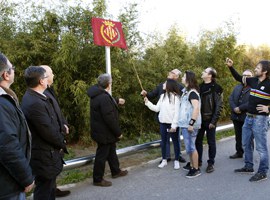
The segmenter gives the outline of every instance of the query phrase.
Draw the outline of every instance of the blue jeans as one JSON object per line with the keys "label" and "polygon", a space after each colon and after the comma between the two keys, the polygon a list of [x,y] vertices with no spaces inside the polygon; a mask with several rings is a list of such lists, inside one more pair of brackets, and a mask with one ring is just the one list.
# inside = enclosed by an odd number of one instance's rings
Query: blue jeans
{"label": "blue jeans", "polygon": [[26,200],[26,196],[24,192],[20,192],[20,193],[12,197],[9,197],[8,200]]}
{"label": "blue jeans", "polygon": [[269,117],[267,116],[261,115],[252,116],[252,117],[248,116],[246,117],[245,122],[242,129],[242,141],[244,150],[245,166],[245,167],[249,168],[253,168],[253,141],[252,143],[253,137],[254,137],[256,145],[256,150],[258,151],[260,158],[260,162],[258,170],[258,172],[263,173],[267,173],[269,168],[268,148],[267,147],[267,137],[268,125]]}
{"label": "blue jeans", "polygon": [[167,159],[167,151],[168,141],[170,138],[171,136],[173,143],[174,146],[175,160],[177,160],[179,159],[180,151],[179,134],[179,128],[176,129],[176,132],[172,133],[168,133],[167,130],[171,128],[171,124],[161,123],[160,122],[160,126],[161,140],[162,140],[161,145],[162,155],[162,159]]}
{"label": "blue jeans", "polygon": [[[170,137],[167,137],[167,141],[165,142],[167,142],[166,147],[166,158],[171,158],[170,145]],[[181,145],[180,136],[179,138],[179,147],[180,151],[179,154],[179,158],[181,155]],[[179,137],[180,135],[180,129],[179,131]],[[162,140],[161,142],[161,147],[162,145]]]}
{"label": "blue jeans", "polygon": [[181,128],[184,139],[185,146],[187,154],[191,154],[192,152],[196,151],[195,142],[198,131],[198,129],[194,129],[193,132],[189,132],[187,128]]}

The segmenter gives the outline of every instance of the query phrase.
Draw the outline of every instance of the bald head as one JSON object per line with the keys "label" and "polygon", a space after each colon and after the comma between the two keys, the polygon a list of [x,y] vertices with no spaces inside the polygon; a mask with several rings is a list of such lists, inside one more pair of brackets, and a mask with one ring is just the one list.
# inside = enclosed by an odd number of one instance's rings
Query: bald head
{"label": "bald head", "polygon": [[47,76],[48,74],[48,84],[50,87],[53,83],[53,81],[54,75],[52,70],[51,67],[50,67],[47,65],[41,65],[40,67],[44,68],[46,71]]}

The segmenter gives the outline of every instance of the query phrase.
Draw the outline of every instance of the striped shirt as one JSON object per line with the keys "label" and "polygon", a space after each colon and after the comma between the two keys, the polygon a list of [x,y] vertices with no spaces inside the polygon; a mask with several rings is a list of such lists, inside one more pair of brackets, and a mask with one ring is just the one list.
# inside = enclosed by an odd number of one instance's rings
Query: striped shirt
{"label": "striped shirt", "polygon": [[269,114],[264,112],[260,113],[258,112],[256,108],[258,104],[260,104],[268,106],[270,105],[270,82],[269,78],[264,79],[261,83],[258,78],[259,77],[255,77],[247,78],[242,76],[238,74],[236,70],[232,67],[229,68],[232,74],[237,81],[245,83],[251,88],[250,93],[247,112],[252,114],[263,115],[267,115]]}

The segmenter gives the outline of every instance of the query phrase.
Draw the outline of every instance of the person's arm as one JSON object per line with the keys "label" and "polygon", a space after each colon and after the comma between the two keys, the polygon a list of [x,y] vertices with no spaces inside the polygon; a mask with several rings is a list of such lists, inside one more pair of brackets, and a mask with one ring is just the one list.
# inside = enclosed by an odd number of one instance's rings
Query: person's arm
{"label": "person's arm", "polygon": [[173,130],[170,131],[175,132],[177,127],[178,127],[179,117],[180,101],[180,97],[177,95],[175,95],[175,97],[174,110],[175,110],[173,119],[171,127]]}
{"label": "person's arm", "polygon": [[0,153],[0,164],[4,167],[11,177],[13,177],[16,182],[21,185],[22,188],[25,188],[32,184],[34,180],[32,173],[31,168],[27,159],[20,145],[17,131],[19,131],[17,126],[15,117],[17,114],[7,107],[10,105],[4,105],[0,103]]}
{"label": "person's arm", "polygon": [[270,107],[267,105],[258,104],[256,108],[256,111],[257,109],[259,113],[265,113],[269,114],[270,112]]}
{"label": "person's arm", "polygon": [[145,104],[149,109],[155,112],[159,112],[160,110],[161,98],[163,98],[163,95],[161,95],[159,100],[155,106],[152,102],[149,101],[147,97],[144,98]]}
{"label": "person's arm", "polygon": [[211,127],[209,128],[213,128],[216,127],[217,122],[221,114],[221,112],[223,108],[223,97],[222,92],[223,94],[223,88],[222,90],[221,86],[217,85],[214,92],[214,100],[215,104],[213,116],[209,126]]}
{"label": "person's arm", "polygon": [[152,99],[159,97],[160,94],[162,93],[161,90],[163,91],[163,84],[159,84],[153,91],[147,93],[146,96],[147,98],[151,100]]}
{"label": "person's arm", "polygon": [[125,99],[121,98],[115,98],[116,103],[119,105],[124,105],[125,103]]}
{"label": "person's arm", "polygon": [[248,109],[249,102],[246,102],[246,103],[239,105],[239,110],[242,112],[246,112]]}
{"label": "person's arm", "polygon": [[242,76],[235,70],[233,66],[233,62],[230,58],[226,58],[226,64],[229,68],[229,69],[235,80],[240,82],[246,84],[244,80],[243,81],[243,76]]}
{"label": "person's arm", "polygon": [[199,101],[197,99],[193,99],[192,98],[191,103],[193,107],[193,110],[190,122],[188,127],[188,131],[191,132],[194,130],[193,126],[198,117],[199,113],[199,109],[200,109],[199,105]]}
{"label": "person's arm", "polygon": [[237,86],[236,86],[233,91],[229,97],[229,104],[232,111],[234,111],[234,110],[237,106],[235,102],[234,103],[234,98],[236,94],[237,96],[236,92],[237,88]]}

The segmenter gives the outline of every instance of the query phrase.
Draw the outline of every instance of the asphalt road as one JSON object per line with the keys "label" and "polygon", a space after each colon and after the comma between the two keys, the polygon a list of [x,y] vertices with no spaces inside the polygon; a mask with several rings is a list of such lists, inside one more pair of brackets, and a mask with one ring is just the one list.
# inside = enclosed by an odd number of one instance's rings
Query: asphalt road
{"label": "asphalt road", "polygon": [[[185,177],[187,172],[182,169],[178,170],[173,170],[173,162],[169,162],[165,168],[159,169],[157,166],[160,159],[154,160],[146,164],[129,169],[128,176],[115,179],[108,177],[105,179],[112,181],[113,185],[108,188],[93,186],[92,179],[75,185],[64,186],[64,188],[69,188],[72,194],[67,197],[61,198],[61,200],[166,200],[216,200],[270,200],[270,180],[254,183],[248,182],[251,175],[235,174],[234,169],[244,167],[243,159],[238,159],[232,160],[228,157],[236,151],[234,147],[235,143],[234,136],[226,139],[222,140],[217,143],[217,154],[216,158],[215,171],[209,175],[205,171],[207,164],[207,152],[208,146],[204,146],[204,160],[201,168],[202,174],[198,178],[189,179]],[[258,168],[259,159],[258,154],[255,150],[254,154],[255,172]],[[270,140],[268,133],[268,141]],[[187,158],[184,151],[184,156]]]}

